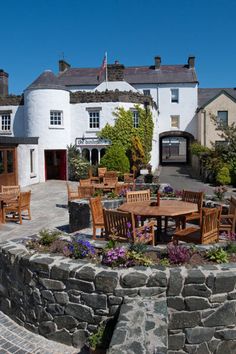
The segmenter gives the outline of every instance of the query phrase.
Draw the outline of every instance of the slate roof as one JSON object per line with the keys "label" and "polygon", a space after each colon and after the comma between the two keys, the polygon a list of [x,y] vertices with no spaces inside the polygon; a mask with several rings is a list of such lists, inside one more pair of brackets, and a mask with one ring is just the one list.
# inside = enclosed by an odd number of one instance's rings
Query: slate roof
{"label": "slate roof", "polygon": [[0,107],[3,106],[13,106],[24,105],[24,99],[23,95],[10,95],[6,96],[0,97]]}
{"label": "slate roof", "polygon": [[[157,84],[164,83],[194,83],[198,82],[195,70],[194,68],[189,68],[188,65],[163,65],[156,71],[154,66],[129,67],[125,67],[124,72],[124,80],[130,84],[134,84],[157,83]],[[67,86],[94,85],[98,85],[97,77],[101,68],[69,68],[64,72],[58,75],[59,82],[63,85]]]}
{"label": "slate roof", "polygon": [[35,89],[54,89],[67,90],[67,89],[64,85],[60,83],[56,75],[50,70],[46,70],[32,83],[26,88],[26,90]]}
{"label": "slate roof", "polygon": [[199,88],[198,91],[198,108],[202,108],[204,107],[214,99],[222,93],[224,93],[229,96],[236,100],[236,89],[232,88]]}

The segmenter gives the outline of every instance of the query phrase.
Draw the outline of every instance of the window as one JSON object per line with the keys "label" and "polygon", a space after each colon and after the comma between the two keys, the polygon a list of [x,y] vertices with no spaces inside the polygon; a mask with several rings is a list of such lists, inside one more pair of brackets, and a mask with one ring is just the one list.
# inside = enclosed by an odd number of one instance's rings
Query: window
{"label": "window", "polygon": [[144,96],[150,96],[150,90],[148,89],[144,90],[143,91]]}
{"label": "window", "polygon": [[139,118],[138,111],[134,110],[132,110],[133,116],[133,124],[134,128],[138,128],[139,126]]}
{"label": "window", "polygon": [[218,111],[217,116],[217,121],[220,126],[227,126],[228,124],[228,111]]}
{"label": "window", "polygon": [[59,127],[63,126],[63,112],[61,111],[50,111],[50,125],[53,126],[61,126]]}
{"label": "window", "polygon": [[4,114],[2,115],[1,116],[1,132],[4,133],[11,132],[11,115],[9,114]]}
{"label": "window", "polygon": [[175,128],[179,129],[179,116],[175,115],[176,116],[171,116],[171,128]]}
{"label": "window", "polygon": [[89,128],[92,129],[99,129],[100,127],[100,111],[98,110],[96,111],[89,111]]}
{"label": "window", "polygon": [[34,170],[35,160],[35,149],[30,149],[30,173],[31,175],[34,174],[35,170],[34,172],[35,168]]}
{"label": "window", "polygon": [[171,89],[171,102],[174,103],[178,103],[179,101],[179,90],[177,89]]}

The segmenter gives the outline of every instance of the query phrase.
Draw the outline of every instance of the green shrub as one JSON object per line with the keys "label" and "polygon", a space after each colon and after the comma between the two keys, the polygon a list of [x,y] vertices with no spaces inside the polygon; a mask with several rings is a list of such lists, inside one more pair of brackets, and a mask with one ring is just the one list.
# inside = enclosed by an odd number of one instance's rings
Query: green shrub
{"label": "green shrub", "polygon": [[198,157],[201,153],[205,153],[210,151],[211,150],[207,147],[201,145],[200,143],[196,142],[194,143],[192,143],[190,147],[192,155],[197,155]]}
{"label": "green shrub", "polygon": [[44,229],[39,232],[40,239],[39,243],[45,246],[48,246],[52,244],[55,240],[57,240],[62,233],[60,231],[54,230],[53,231],[46,229]]}
{"label": "green shrub", "polygon": [[227,263],[228,261],[228,255],[226,251],[222,248],[214,248],[210,250],[209,250],[206,255],[208,259],[214,261],[218,263]]}
{"label": "green shrub", "polygon": [[221,185],[225,185],[230,184],[231,181],[229,168],[225,166],[221,168],[218,172],[216,176],[216,182],[220,184]]}
{"label": "green shrub", "polygon": [[125,152],[124,148],[120,145],[119,144],[115,144],[110,147],[106,152],[104,156],[102,157],[100,161],[100,165],[103,167],[107,167],[108,170],[113,170],[118,171],[123,174],[127,172],[129,172],[130,168],[129,160],[125,153]]}
{"label": "green shrub", "polygon": [[77,181],[81,180],[79,179],[84,179],[88,178],[89,174],[90,163],[88,161],[81,157],[75,157],[77,158],[72,158],[70,162],[73,170],[73,179]]}
{"label": "green shrub", "polygon": [[104,325],[100,325],[95,333],[91,334],[88,338],[88,343],[90,348],[94,350],[97,348],[103,347],[102,346],[103,342],[103,338],[105,327]]}

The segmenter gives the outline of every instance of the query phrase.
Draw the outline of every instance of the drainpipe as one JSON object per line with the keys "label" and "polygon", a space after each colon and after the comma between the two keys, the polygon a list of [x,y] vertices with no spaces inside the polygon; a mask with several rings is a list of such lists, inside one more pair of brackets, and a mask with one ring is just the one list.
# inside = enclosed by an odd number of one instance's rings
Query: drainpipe
{"label": "drainpipe", "polygon": [[203,124],[204,128],[203,129],[203,143],[205,147],[206,145],[206,112],[205,110],[201,111],[203,112]]}

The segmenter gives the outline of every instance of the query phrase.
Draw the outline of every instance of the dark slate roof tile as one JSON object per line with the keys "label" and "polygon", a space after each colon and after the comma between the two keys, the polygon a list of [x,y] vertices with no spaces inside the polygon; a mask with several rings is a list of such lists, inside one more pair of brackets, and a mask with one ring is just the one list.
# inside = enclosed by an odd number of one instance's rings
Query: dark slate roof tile
{"label": "dark slate roof tile", "polygon": [[46,70],[31,84],[26,88],[26,90],[37,89],[54,89],[67,90],[67,89],[64,85],[60,83],[57,77],[58,76],[55,76],[53,72],[49,70]]}
{"label": "dark slate roof tile", "polygon": [[[193,83],[197,82],[196,72],[194,68],[190,68],[186,65],[163,65],[157,71],[153,66],[147,67],[148,66],[138,67],[126,67],[124,70],[124,80],[131,84],[144,83]],[[63,85],[67,86],[88,85],[98,85],[97,77],[101,68],[70,68],[62,73],[58,75],[59,82]]]}
{"label": "dark slate roof tile", "polygon": [[234,99],[236,100],[236,89],[232,88],[199,88],[198,91],[198,107],[200,108],[204,107],[211,101],[222,93],[224,93],[230,96]]}

